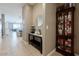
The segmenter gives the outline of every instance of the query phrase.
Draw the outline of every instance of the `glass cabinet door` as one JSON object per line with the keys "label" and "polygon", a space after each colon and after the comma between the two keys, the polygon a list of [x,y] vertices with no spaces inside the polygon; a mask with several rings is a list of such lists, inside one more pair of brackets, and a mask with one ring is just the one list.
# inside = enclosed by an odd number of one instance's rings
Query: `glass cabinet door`
{"label": "glass cabinet door", "polygon": [[65,45],[64,48],[65,46],[65,51],[71,53],[71,43],[72,39],[71,41],[72,29],[72,12],[68,11],[70,12],[66,12],[65,17],[65,38],[64,43],[65,41]]}
{"label": "glass cabinet door", "polygon": [[58,13],[58,24],[57,26],[58,30],[57,28],[58,35],[58,39],[57,37],[58,41],[57,40],[58,43],[58,48],[62,50],[63,50],[64,45],[63,47],[64,40],[63,42],[64,38],[62,37],[64,34],[64,13],[60,13],[59,15]]}
{"label": "glass cabinet door", "polygon": [[63,34],[64,26],[64,15],[63,14],[59,14],[58,19],[58,33],[59,35],[63,35],[64,33]]}
{"label": "glass cabinet door", "polygon": [[71,35],[72,33],[72,25],[71,27],[72,23],[72,19],[71,21],[72,15],[71,11],[70,13],[69,11],[66,15],[65,13],[65,35]]}

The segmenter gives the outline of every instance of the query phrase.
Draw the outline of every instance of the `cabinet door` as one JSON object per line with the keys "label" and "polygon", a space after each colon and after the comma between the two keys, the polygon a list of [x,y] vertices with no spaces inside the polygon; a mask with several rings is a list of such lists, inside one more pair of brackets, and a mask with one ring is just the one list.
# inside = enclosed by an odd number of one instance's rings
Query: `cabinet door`
{"label": "cabinet door", "polygon": [[65,25],[64,23],[65,27],[65,34],[64,39],[65,37],[64,42],[64,47],[66,52],[71,53],[72,49],[71,51],[72,47],[72,38],[71,38],[73,33],[72,32],[72,11],[66,11],[65,14]]}
{"label": "cabinet door", "polygon": [[64,13],[58,13],[57,16],[57,48],[61,49],[62,51],[64,47]]}
{"label": "cabinet door", "polygon": [[68,36],[72,34],[72,12],[70,11],[68,12],[66,12],[65,15],[65,36]]}

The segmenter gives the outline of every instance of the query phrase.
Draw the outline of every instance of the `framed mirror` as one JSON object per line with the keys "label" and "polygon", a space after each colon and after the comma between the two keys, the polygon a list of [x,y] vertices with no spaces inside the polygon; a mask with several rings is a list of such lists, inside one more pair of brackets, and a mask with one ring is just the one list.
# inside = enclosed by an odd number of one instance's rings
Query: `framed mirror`
{"label": "framed mirror", "polygon": [[41,15],[37,17],[36,20],[36,27],[35,25],[36,28],[35,33],[37,34],[41,34],[41,31],[43,23],[43,15],[42,17]]}
{"label": "framed mirror", "polygon": [[42,16],[38,16],[37,19],[37,25],[38,27],[42,26],[43,22],[43,17]]}

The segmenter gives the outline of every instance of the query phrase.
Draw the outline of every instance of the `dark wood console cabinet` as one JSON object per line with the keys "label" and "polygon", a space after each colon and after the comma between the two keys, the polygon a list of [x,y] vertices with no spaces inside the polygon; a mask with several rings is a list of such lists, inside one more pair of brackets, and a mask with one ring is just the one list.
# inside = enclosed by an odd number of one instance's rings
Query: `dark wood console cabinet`
{"label": "dark wood console cabinet", "polygon": [[42,53],[42,37],[38,35],[36,35],[33,33],[29,33],[29,39],[28,37],[29,41],[29,45],[30,44],[36,48]]}

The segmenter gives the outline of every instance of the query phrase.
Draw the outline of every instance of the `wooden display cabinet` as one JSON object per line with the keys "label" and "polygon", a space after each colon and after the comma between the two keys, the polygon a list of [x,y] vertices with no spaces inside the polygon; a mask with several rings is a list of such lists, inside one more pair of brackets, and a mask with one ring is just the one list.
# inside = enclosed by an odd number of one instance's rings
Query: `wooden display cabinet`
{"label": "wooden display cabinet", "polygon": [[[65,8],[63,6],[58,8],[57,7],[56,18],[56,51],[60,52],[61,54],[71,56],[69,55],[74,55],[74,13],[75,7],[71,6],[73,7],[69,7]],[[59,10],[59,8],[60,8],[60,9]]]}

